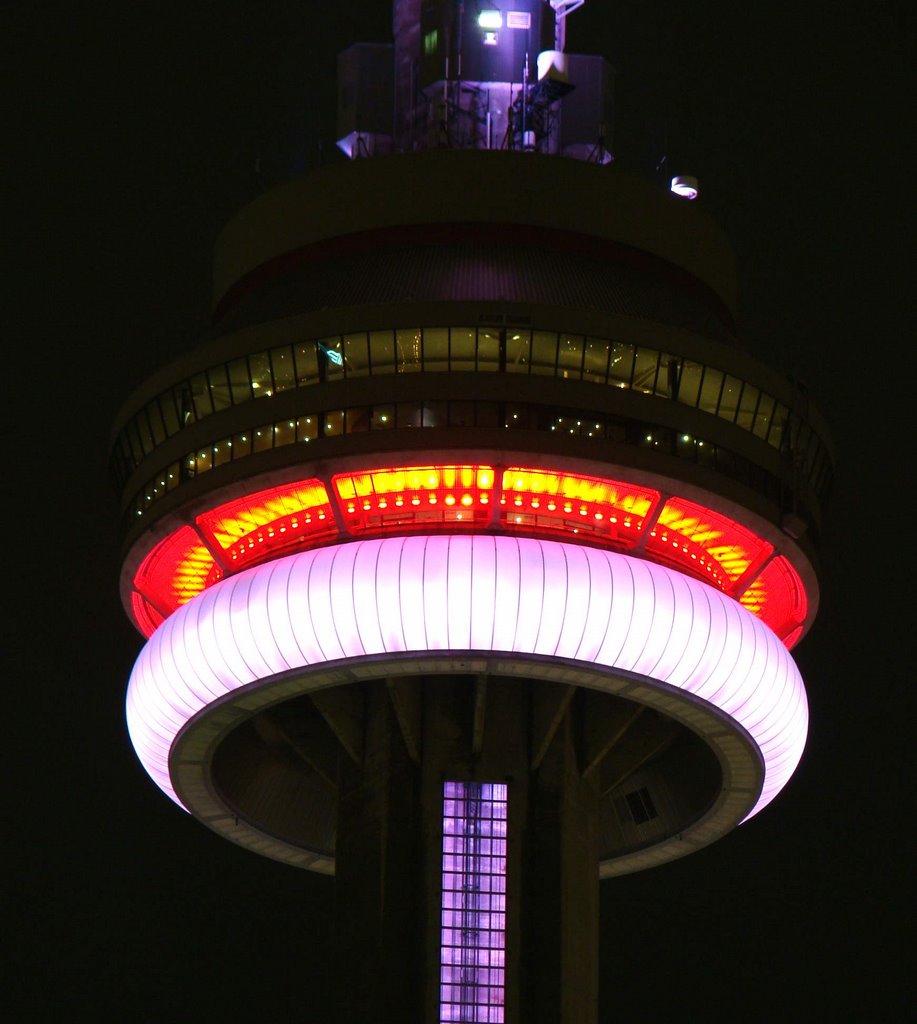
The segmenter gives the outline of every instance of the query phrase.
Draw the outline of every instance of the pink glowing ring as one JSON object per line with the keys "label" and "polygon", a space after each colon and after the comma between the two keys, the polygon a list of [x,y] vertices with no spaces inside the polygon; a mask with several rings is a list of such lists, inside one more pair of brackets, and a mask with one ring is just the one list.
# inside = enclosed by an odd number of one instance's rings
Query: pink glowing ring
{"label": "pink glowing ring", "polygon": [[741,727],[757,747],[764,765],[764,783],[749,817],[767,805],[789,780],[802,754],[808,727],[805,689],[791,655],[771,630],[734,600],[715,589],[666,567],[611,551],[523,537],[439,535],[365,540],[297,553],[255,567],[215,584],[166,619],[144,646],[132,672],[127,697],[127,719],[132,742],[147,772],[164,792],[180,804],[170,779],[169,760],[175,738],[190,720],[234,691],[295,671],[370,657],[411,653],[475,652],[553,658],[640,678],[708,703]]}

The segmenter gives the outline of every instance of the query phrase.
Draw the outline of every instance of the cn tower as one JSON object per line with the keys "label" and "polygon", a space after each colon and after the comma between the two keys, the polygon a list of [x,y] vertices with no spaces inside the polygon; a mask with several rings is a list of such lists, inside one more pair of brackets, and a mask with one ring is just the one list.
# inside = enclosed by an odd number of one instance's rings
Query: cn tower
{"label": "cn tower", "polygon": [[738,344],[733,251],[702,210],[702,183],[685,173],[662,184],[627,176],[614,167],[614,71],[603,58],[565,51],[565,24],[585,0],[394,0],[392,44],[353,44],[338,59],[338,161],[264,193],[229,222],[215,245],[212,329],[198,346],[148,380],[125,404],[113,429],[112,462],[123,509],[121,591],[126,611],[146,640],[128,684],[127,721],[137,756],[163,793],[222,837],[270,858],[336,878],[342,1021],[569,1023],[596,1020],[599,880],[666,864],[721,838],[775,799],[801,759],[807,731],[807,694],[790,652],[811,627],[819,604],[817,542],[833,462],[825,424],[808,396]]}

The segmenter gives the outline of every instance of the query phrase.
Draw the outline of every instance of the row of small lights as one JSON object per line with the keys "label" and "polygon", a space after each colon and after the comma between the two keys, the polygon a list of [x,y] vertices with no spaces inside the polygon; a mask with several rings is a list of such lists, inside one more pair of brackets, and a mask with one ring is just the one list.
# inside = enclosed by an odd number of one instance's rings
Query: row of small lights
{"label": "row of small lights", "polygon": [[[256,533],[248,534],[245,538],[230,549],[232,560],[237,560],[239,556],[261,544],[279,534],[285,534],[288,530],[293,531],[299,530],[312,525],[313,519],[311,512],[303,511],[273,522],[269,526],[259,529]],[[325,508],[319,508],[315,516],[317,522],[325,522],[328,518]],[[289,520],[288,524],[284,519]]]}
{"label": "row of small lights", "polygon": [[[162,479],[152,489],[151,493],[146,494],[146,502],[151,503],[154,497],[158,497],[160,486],[165,491],[167,487],[166,479]],[[201,451],[197,460],[193,457],[187,459],[187,468],[194,468],[198,460],[208,461],[212,452]],[[652,434],[646,434],[645,438],[646,442],[658,446],[660,442],[654,439]],[[559,416],[557,423],[551,425],[551,431],[555,431],[559,424],[563,424],[564,418]],[[692,441],[691,435],[685,434],[680,437],[683,442],[688,443]],[[703,447],[705,443],[701,440],[693,439],[694,443],[699,447]],[[274,434],[282,429],[280,425],[275,425],[271,428]],[[388,416],[383,413],[380,417],[380,422],[388,422]],[[220,449],[218,445],[214,445],[212,455],[218,454]],[[295,421],[288,421],[288,425],[291,429],[296,427]],[[582,427],[584,421],[576,420],[576,428]],[[143,509],[136,509],[136,516],[143,516]],[[243,443],[248,441],[247,435],[241,435],[240,439]],[[227,447],[232,448],[233,444],[232,439],[225,442]],[[168,473],[168,481],[174,480],[174,473]],[[601,424],[595,423],[594,430],[601,430]],[[311,424],[312,418],[307,416],[304,423]],[[256,430],[254,436],[261,437],[263,432]],[[518,414],[513,413],[512,420],[518,420]],[[576,430],[570,427],[568,433],[575,434]],[[311,439],[305,436],[304,443],[308,443]],[[592,438],[593,432],[589,431],[588,436]]]}

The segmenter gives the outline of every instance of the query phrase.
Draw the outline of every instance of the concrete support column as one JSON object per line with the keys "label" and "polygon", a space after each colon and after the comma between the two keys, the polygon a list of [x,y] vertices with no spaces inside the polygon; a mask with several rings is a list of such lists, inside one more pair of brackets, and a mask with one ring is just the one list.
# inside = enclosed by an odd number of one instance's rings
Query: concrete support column
{"label": "concrete support column", "polygon": [[339,803],[336,866],[336,890],[340,985],[339,993],[340,1019],[359,1024],[376,1024],[380,1021],[423,1021],[424,971],[423,927],[426,896],[420,867],[422,854],[419,767],[410,760],[385,687],[370,687],[367,692],[365,741],[362,763],[356,764],[342,748],[339,760]]}
{"label": "concrete support column", "polygon": [[598,788],[596,778],[580,776],[572,715],[568,712],[529,784],[529,813],[523,841],[525,845],[522,884],[522,1019],[533,1024],[595,1024],[598,989],[598,926],[599,894],[597,833],[598,815]]}

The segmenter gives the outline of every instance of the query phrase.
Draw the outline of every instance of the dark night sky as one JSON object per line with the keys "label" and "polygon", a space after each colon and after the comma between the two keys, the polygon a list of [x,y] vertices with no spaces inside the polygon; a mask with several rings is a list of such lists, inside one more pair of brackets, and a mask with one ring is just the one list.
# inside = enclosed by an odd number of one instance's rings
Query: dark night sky
{"label": "dark night sky", "polygon": [[[0,11],[4,69],[3,348],[12,413],[5,435],[7,509],[4,608],[7,704],[7,831],[15,862],[7,877],[15,917],[7,931],[9,976],[22,991],[21,1020],[62,1020],[80,1006],[100,1020],[330,1020],[332,883],[259,859],[215,837],[160,795],[132,756],[123,720],[123,692],[139,644],[117,599],[117,509],[106,471],[109,423],[135,383],[200,337],[207,325],[209,250],[221,224],[258,191],[256,158],[266,185],[315,164],[333,137],[334,53],[354,40],[389,38],[387,0],[338,5],[228,0],[221,3],[5,3]],[[904,409],[914,400],[909,335],[914,319],[903,223],[913,213],[907,153],[913,114],[905,109],[908,25],[893,5],[589,2],[571,17],[569,49],[607,54],[617,68],[620,163],[647,170],[666,148],[671,168],[701,177],[704,207],[733,238],[740,262],[740,327],[750,349],[804,382],[834,427],[838,479],[825,544],[821,619],[796,654],[811,697],[812,729],[804,763],[771,809],[712,848],[668,867],[602,885],[602,1020],[903,1020],[906,1014],[910,883],[913,678],[908,569],[912,528],[906,496],[915,472]]]}

